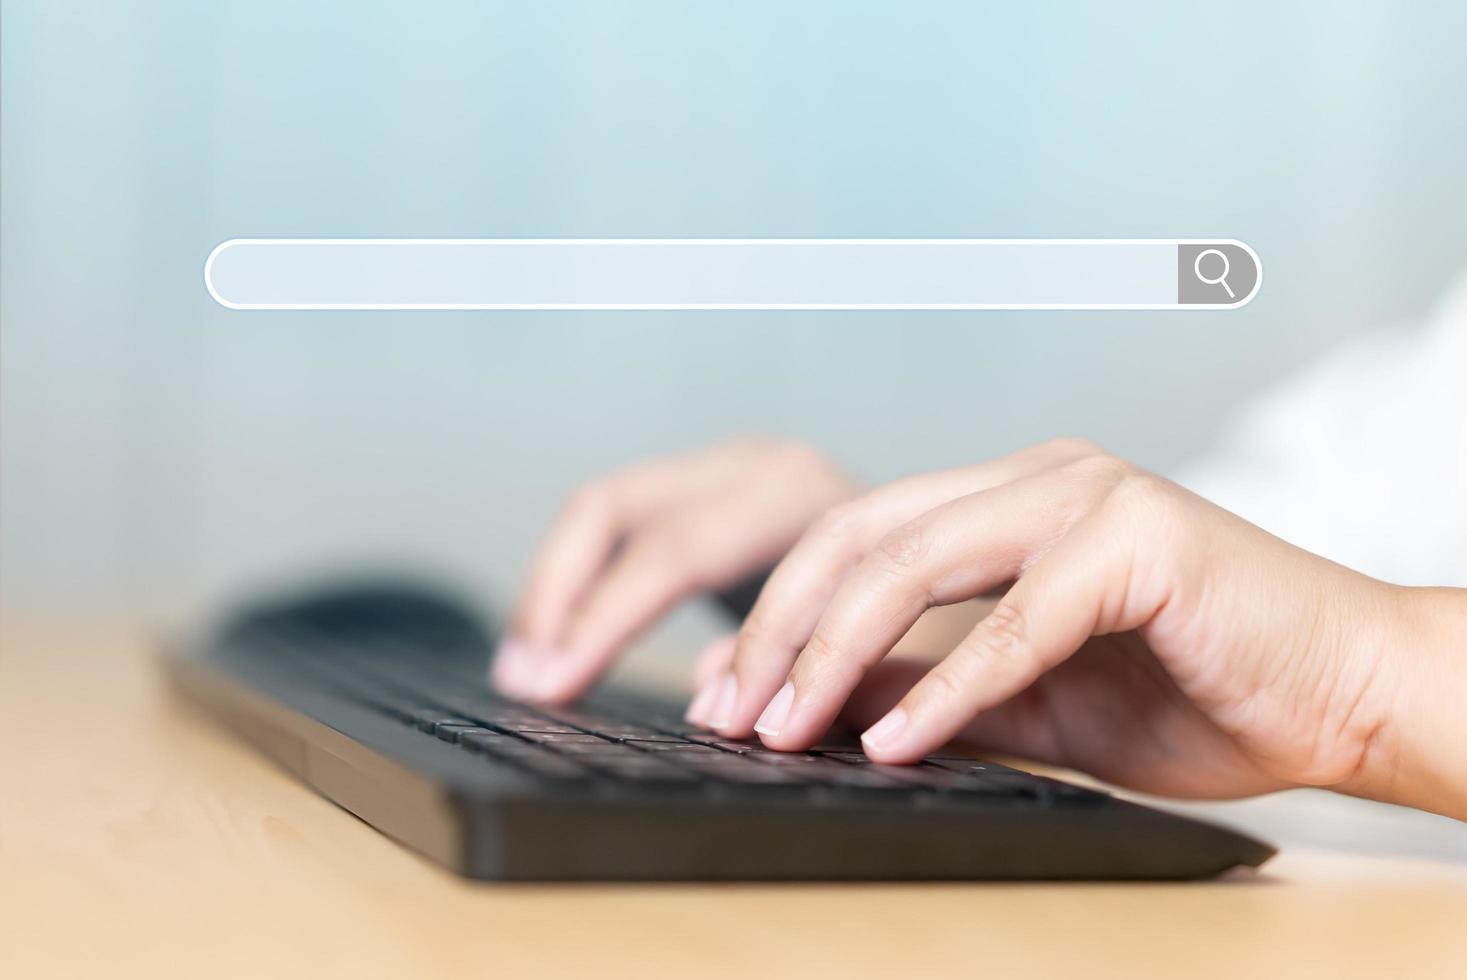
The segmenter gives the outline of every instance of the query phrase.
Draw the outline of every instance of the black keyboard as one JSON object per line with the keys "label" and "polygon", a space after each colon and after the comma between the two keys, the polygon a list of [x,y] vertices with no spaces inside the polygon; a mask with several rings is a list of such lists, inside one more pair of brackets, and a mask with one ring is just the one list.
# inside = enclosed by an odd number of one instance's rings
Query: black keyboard
{"label": "black keyboard", "polygon": [[1116,799],[1107,793],[1021,771],[959,751],[938,752],[912,767],[874,764],[851,736],[835,735],[806,752],[780,754],[755,741],[729,740],[684,722],[677,707],[635,692],[605,691],[567,708],[530,705],[501,698],[486,686],[489,635],[470,621],[349,592],[350,601],[252,611],[169,663],[180,687],[315,788],[391,835],[463,874],[496,879],[1170,878],[1203,876],[1266,860],[1273,849],[1236,833]]}

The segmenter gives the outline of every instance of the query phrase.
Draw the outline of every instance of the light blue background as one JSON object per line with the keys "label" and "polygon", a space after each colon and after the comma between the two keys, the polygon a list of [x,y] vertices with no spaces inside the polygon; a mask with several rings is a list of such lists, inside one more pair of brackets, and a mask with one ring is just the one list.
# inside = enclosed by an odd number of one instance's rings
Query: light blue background
{"label": "light blue background", "polygon": [[[355,556],[402,555],[453,572],[489,592],[510,590],[540,528],[572,481],[623,461],[754,428],[815,439],[871,480],[972,459],[1059,433],[1082,433],[1163,470],[1205,450],[1233,406],[1354,330],[1420,313],[1466,257],[1467,13],[1460,3],[599,3],[38,2],[4,3],[0,314],[3,318],[0,592],[7,606],[178,609],[285,568]],[[199,263],[215,243],[232,236],[605,237],[1230,237],[1250,242],[1269,268],[1264,293],[1235,313],[621,313],[241,314],[217,308],[202,291]]]}

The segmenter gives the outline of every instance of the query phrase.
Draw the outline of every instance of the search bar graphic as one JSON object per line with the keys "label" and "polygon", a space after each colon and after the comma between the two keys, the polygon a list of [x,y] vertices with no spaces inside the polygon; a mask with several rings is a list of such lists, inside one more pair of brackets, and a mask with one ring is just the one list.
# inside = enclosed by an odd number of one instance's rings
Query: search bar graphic
{"label": "search bar graphic", "polygon": [[233,239],[216,246],[204,264],[206,290],[220,305],[238,310],[1062,310],[1235,309],[1248,303],[1262,286],[1262,264],[1253,249],[1237,240],[985,239]]}

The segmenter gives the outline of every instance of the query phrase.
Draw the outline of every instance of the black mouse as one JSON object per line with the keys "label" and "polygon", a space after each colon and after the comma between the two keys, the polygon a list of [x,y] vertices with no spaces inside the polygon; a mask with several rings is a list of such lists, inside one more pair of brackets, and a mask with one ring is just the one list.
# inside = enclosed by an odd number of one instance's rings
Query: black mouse
{"label": "black mouse", "polygon": [[489,620],[453,589],[425,579],[395,576],[360,576],[323,585],[294,589],[248,605],[227,619],[220,632],[226,641],[247,642],[268,635],[276,637],[289,633],[323,633],[344,640],[389,639],[455,655],[487,658],[494,630]]}

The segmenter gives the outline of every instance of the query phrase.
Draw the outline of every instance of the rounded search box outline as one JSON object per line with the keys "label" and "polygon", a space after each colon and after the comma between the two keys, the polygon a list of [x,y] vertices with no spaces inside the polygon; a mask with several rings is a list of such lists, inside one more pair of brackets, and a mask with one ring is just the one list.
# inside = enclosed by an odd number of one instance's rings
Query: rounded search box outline
{"label": "rounded search box outline", "polygon": [[[793,238],[231,238],[216,245],[207,256],[203,271],[204,287],[215,302],[228,309],[242,311],[627,311],[639,310],[700,311],[796,311],[800,310],[871,311],[1096,310],[1233,310],[1248,304],[1259,292],[1263,282],[1263,263],[1252,247],[1242,240],[1223,238],[1147,239],[1005,238],[843,239]],[[296,303],[239,303],[225,299],[214,286],[211,272],[217,256],[233,246],[273,246],[578,246],[601,247],[628,246],[678,246],[701,247],[732,246],[944,246],[1137,246],[1230,245],[1242,249],[1251,259],[1257,274],[1253,287],[1244,297],[1225,303],[836,303]]]}

